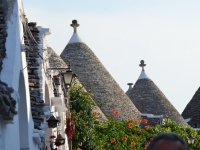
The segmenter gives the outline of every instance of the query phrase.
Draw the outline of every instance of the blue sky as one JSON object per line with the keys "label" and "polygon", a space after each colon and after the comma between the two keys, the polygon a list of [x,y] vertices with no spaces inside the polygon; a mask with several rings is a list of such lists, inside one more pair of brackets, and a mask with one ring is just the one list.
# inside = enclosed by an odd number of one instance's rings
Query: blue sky
{"label": "blue sky", "polygon": [[79,0],[74,1],[64,0],[36,0],[32,1],[28,0],[23,0],[24,9],[29,21],[36,22],[40,26],[51,29],[52,33],[47,39],[48,44],[60,55],[72,35],[73,31],[70,26],[72,19],[77,19],[80,25],[78,32],[83,41],[91,48],[107,69],[119,84],[125,92],[128,88],[127,83],[131,82],[135,83],[141,72],[139,65],[140,60],[144,59],[147,65],[145,68],[147,74],[163,92],[169,100],[177,109],[181,113],[200,85],[200,8],[200,0],[128,0],[124,1],[118,0],[100,0],[102,1],[86,0],[83,1]]}

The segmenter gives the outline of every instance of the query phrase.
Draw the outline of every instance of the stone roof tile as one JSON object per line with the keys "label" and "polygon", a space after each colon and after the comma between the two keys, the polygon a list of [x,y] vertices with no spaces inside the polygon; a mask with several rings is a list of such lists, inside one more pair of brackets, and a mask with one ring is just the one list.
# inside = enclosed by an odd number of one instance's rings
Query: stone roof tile
{"label": "stone roof tile", "polygon": [[[127,92],[128,97],[129,97],[141,113],[151,114],[158,115],[162,115],[167,116],[173,120],[171,121],[173,121],[179,124],[187,124],[179,113],[169,101],[166,97],[162,92],[151,79],[147,78],[139,78],[131,90]],[[147,64],[144,64],[144,65],[140,67],[144,67]],[[143,73],[144,69],[144,68],[142,70]]]}
{"label": "stone roof tile", "polygon": [[49,59],[50,67],[53,68],[63,68],[61,67],[65,68],[68,67],[64,61],[63,61],[61,57],[60,59],[60,56],[56,54],[56,53],[51,47],[47,47],[48,52],[50,55]]}
{"label": "stone roof tile", "polygon": [[[80,82],[84,82],[86,84],[85,86],[86,90],[92,90],[94,94],[93,98],[96,103],[100,108],[105,115],[106,117],[110,117],[118,119],[123,119],[136,118],[140,117],[141,114],[131,101],[116,82],[102,64],[90,48],[84,43],[77,42],[75,43],[71,43],[67,44],[67,45],[63,51],[60,56],[67,63],[65,64],[70,64],[71,67],[74,73],[78,74]],[[116,116],[111,114],[111,110],[115,110],[120,111],[120,115]]]}
{"label": "stone roof tile", "polygon": [[[69,67],[67,65],[62,59],[59,55],[57,55],[55,51],[50,47],[49,46],[47,50],[48,52],[51,56],[49,58],[50,67],[54,68],[58,67],[56,68],[65,68]],[[98,106],[94,103],[94,105],[92,107],[93,111],[96,111],[98,113],[99,119],[99,120],[103,121],[107,120],[107,119],[103,113]],[[78,84],[82,84],[78,81],[80,80],[75,79],[77,80],[75,82]]]}
{"label": "stone roof tile", "polygon": [[197,126],[200,127],[199,124],[200,126],[200,115],[199,111],[200,105],[200,88],[198,88],[198,89],[195,93],[191,100],[190,101],[187,105],[182,113],[183,118],[186,119],[190,118],[190,121],[188,123],[189,125],[197,127]]}

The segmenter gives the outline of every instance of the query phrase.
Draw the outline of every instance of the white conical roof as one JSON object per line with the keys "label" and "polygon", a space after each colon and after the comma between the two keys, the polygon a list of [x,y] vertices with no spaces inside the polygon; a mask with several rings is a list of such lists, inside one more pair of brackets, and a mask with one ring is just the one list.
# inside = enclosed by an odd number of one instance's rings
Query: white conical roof
{"label": "white conical roof", "polygon": [[138,80],[143,79],[150,79],[147,74],[146,74],[144,70],[142,70],[140,75],[138,79]]}
{"label": "white conical roof", "polygon": [[79,36],[77,32],[74,32],[69,42],[68,43],[68,44],[75,43],[84,43],[80,37]]}

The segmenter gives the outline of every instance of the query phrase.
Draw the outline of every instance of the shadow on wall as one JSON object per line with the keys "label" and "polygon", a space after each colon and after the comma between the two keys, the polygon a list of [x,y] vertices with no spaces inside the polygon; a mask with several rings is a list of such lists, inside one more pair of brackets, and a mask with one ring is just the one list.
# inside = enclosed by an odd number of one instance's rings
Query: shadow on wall
{"label": "shadow on wall", "polygon": [[19,128],[20,138],[19,136],[20,140],[20,148],[29,148],[29,137],[28,132],[29,134],[28,129],[28,114],[27,109],[26,92],[24,80],[24,77],[22,72],[20,72],[19,87],[18,89],[20,97],[18,113],[20,114],[18,114],[19,120]]}

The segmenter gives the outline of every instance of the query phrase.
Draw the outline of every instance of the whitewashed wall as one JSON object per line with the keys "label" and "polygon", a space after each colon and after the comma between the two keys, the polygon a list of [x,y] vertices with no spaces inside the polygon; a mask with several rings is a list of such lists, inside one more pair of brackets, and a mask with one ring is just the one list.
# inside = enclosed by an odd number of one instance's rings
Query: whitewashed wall
{"label": "whitewashed wall", "polygon": [[[54,88],[52,84],[53,70],[47,70],[50,69],[49,58],[50,57],[47,52],[46,50],[48,46],[45,37],[50,34],[50,29],[46,28],[38,27],[40,32],[40,38],[42,45],[40,46],[44,49],[43,54],[41,51],[41,54],[43,58],[43,63],[42,65],[43,67],[41,71],[42,71],[42,76],[43,82],[42,89],[45,89],[43,96],[45,99],[45,103],[49,103],[51,107],[54,107],[51,102],[51,98],[54,97],[54,92],[53,94]],[[65,117],[65,112],[54,111],[54,109],[51,109],[51,113],[56,117],[59,117],[61,121],[61,122],[57,128],[51,129],[47,127],[46,134],[45,143],[49,150],[50,148],[50,141],[49,137],[52,135],[53,135],[57,136],[58,132],[57,132],[59,129],[62,136],[62,137],[66,138],[66,140],[65,144],[59,147],[58,150],[68,150],[68,142],[66,135],[64,134],[65,128],[65,122],[66,115]],[[61,86],[59,86],[58,89],[59,93],[61,93],[62,105],[65,106],[64,98]]]}
{"label": "whitewashed wall", "polygon": [[[6,57],[3,61],[3,67],[2,71],[0,75],[0,79],[14,89],[12,96],[17,102],[16,109],[18,113],[11,122],[5,122],[0,117],[0,150],[39,150],[38,146],[33,139],[33,135],[34,123],[32,118],[31,109],[29,88],[28,75],[27,70],[26,55],[24,50],[23,33],[23,27],[22,23],[24,20],[24,16],[23,8],[21,0],[7,0],[9,8],[7,14],[7,31],[8,35],[6,41]],[[40,55],[44,58],[41,63],[39,75],[41,79],[41,99],[44,99],[46,103],[51,104],[50,98],[54,96],[53,91],[53,87],[51,82],[52,72],[50,72],[51,76],[46,72],[49,67],[48,61],[46,61],[49,57],[46,52],[41,49]],[[47,47],[45,37],[50,34],[50,30],[46,28],[39,27],[41,40],[40,47],[45,50]],[[65,125],[65,113],[52,112],[55,116],[61,114],[61,133],[64,133]],[[52,129],[47,129],[48,135],[53,135],[51,134],[57,135],[57,128]],[[68,150],[67,137],[66,139],[66,144],[58,149],[62,150]],[[44,140],[49,141],[48,136]],[[64,106],[64,98],[62,95],[63,104]],[[50,149],[49,144],[48,145],[48,149]],[[64,134],[61,135],[65,138]]]}
{"label": "whitewashed wall", "polygon": [[[3,62],[3,69],[1,73],[1,80],[9,85],[8,86],[13,88],[15,92],[12,97],[18,101],[17,106],[18,115],[14,117],[12,124],[9,124],[0,120],[1,123],[0,130],[2,142],[2,150],[21,150],[19,149],[27,150],[37,150],[38,148],[36,144],[34,143],[32,133],[33,135],[33,130],[34,126],[31,114],[29,89],[28,82],[27,69],[22,69],[26,67],[26,61],[25,52],[22,52],[23,46],[23,26],[22,28],[23,10],[21,0],[7,0],[9,4],[7,20],[7,25],[8,29],[7,30],[8,36],[6,40],[6,53],[7,55]],[[23,112],[18,111],[19,106],[23,111]],[[22,102],[26,102],[26,104],[21,106]],[[22,127],[28,127],[22,131]],[[20,115],[24,112],[24,116]],[[19,98],[21,95],[21,99]]]}

